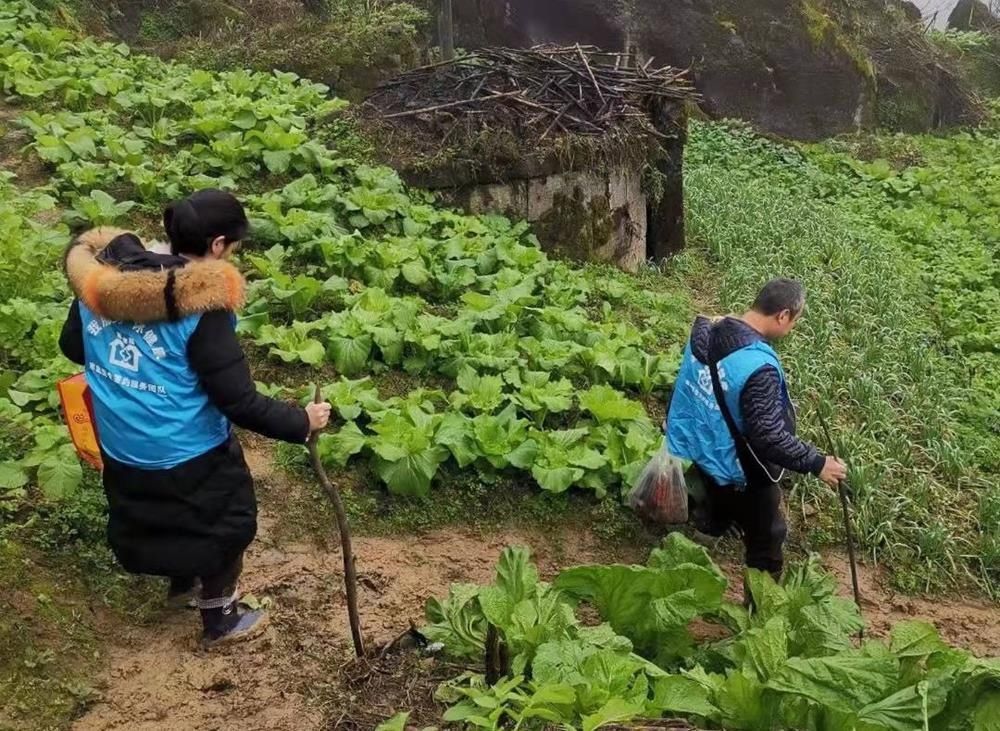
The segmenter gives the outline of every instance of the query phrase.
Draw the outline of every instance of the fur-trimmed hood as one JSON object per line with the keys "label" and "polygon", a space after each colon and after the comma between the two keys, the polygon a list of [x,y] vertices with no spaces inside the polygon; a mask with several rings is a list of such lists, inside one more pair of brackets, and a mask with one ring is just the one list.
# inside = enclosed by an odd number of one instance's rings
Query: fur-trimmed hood
{"label": "fur-trimmed hood", "polygon": [[65,264],[68,281],[76,296],[91,311],[110,320],[141,323],[175,320],[189,315],[216,310],[236,311],[244,304],[246,282],[236,268],[228,262],[215,260],[185,262],[177,257],[146,252],[141,242],[135,234],[117,228],[101,227],[84,232],[72,242],[67,252]]}

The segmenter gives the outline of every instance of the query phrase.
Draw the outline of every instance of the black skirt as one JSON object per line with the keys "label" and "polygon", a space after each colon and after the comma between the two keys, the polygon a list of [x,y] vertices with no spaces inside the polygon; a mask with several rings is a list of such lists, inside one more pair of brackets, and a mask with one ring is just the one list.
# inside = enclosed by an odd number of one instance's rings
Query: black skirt
{"label": "black skirt", "polygon": [[209,576],[221,572],[245,550],[256,534],[256,502],[252,478],[237,439],[232,435],[228,441],[204,454],[173,468],[164,470],[143,470],[117,462],[104,455],[103,482],[109,505],[108,539],[113,552],[126,570],[133,573],[178,577]]}

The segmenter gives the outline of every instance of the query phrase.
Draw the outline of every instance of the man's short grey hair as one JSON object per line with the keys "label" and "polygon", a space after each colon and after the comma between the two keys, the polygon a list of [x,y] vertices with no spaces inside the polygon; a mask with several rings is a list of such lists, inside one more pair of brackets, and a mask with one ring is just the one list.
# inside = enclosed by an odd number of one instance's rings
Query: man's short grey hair
{"label": "man's short grey hair", "polygon": [[786,309],[795,317],[801,313],[805,305],[805,290],[800,281],[786,278],[777,278],[768,282],[759,292],[753,304],[752,309],[761,314],[769,316],[777,315]]}

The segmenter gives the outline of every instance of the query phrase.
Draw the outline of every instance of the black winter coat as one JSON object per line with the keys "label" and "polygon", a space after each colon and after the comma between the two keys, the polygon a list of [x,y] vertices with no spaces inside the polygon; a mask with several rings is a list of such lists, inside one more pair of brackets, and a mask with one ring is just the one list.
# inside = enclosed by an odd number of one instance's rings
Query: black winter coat
{"label": "black winter coat", "polygon": [[[303,443],[308,435],[308,417],[303,409],[259,395],[228,315],[242,300],[242,277],[226,262],[187,263],[184,259],[148,253],[136,236],[114,229],[96,229],[77,238],[67,255],[66,270],[75,293],[91,309],[114,321],[147,322],[203,313],[187,347],[188,359],[210,401],[235,425],[284,441]],[[171,469],[147,470],[119,463],[104,454],[103,482],[109,505],[108,540],[117,558],[129,572],[179,577],[210,576],[226,569],[247,547],[256,534],[256,504],[253,482],[238,441],[232,434],[227,442]],[[74,362],[84,365],[83,334],[78,302],[74,300],[59,340],[62,351]]]}

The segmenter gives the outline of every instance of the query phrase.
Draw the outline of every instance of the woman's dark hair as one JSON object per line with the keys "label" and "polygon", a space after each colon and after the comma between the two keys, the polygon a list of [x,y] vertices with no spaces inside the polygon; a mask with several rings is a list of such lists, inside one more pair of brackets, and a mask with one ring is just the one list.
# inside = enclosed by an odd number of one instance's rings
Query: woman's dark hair
{"label": "woman's dark hair", "polygon": [[204,256],[213,240],[222,235],[228,245],[243,238],[250,227],[243,207],[233,194],[217,189],[205,189],[194,193],[186,198],[168,205],[163,214],[164,229],[170,241],[172,253],[176,255]]}

